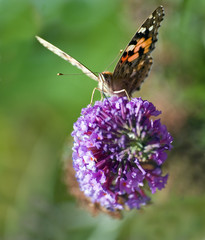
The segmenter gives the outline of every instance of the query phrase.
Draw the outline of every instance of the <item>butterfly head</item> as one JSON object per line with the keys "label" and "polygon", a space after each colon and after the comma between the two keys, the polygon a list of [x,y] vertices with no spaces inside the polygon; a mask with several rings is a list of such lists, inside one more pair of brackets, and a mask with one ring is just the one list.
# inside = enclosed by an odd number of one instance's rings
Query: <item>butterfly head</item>
{"label": "butterfly head", "polygon": [[113,96],[112,85],[112,78],[113,74],[110,72],[101,72],[103,73],[99,73],[99,78],[98,76],[99,82],[98,86],[102,91],[103,92],[111,96],[112,94]]}
{"label": "butterfly head", "polygon": [[109,72],[103,72],[99,74],[99,85],[98,85],[101,91],[105,93],[106,95],[111,96],[115,95],[120,97],[125,96],[130,97],[128,93],[124,87],[124,80],[119,78],[120,81],[114,81],[113,73]]}

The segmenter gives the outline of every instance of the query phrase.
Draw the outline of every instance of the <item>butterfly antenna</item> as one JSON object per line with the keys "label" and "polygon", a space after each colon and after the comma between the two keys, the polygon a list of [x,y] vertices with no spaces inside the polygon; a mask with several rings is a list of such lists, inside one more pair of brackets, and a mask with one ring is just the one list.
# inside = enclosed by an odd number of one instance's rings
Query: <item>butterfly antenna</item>
{"label": "butterfly antenna", "polygon": [[[71,75],[85,75],[85,73],[79,73],[67,74],[61,73],[57,73],[58,77],[59,76],[69,75],[67,76]],[[98,72],[94,72],[94,73],[99,74]],[[90,75],[88,74],[90,73],[86,74],[86,75]]]}
{"label": "butterfly antenna", "polygon": [[105,71],[107,71],[107,69],[109,69],[111,65],[115,62],[118,57],[122,54],[123,50],[121,49],[118,54],[111,63],[107,66]]}
{"label": "butterfly antenna", "polygon": [[75,73],[71,74],[57,73],[58,76],[64,76],[69,75],[67,76],[72,75],[70,76],[75,75],[83,75],[83,72],[82,74],[80,73],[81,74]]}

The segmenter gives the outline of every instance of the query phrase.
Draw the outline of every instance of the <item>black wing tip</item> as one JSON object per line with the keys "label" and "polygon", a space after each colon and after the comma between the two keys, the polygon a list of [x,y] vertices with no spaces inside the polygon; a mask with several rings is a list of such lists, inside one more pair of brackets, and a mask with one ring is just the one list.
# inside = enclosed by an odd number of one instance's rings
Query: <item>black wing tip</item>
{"label": "black wing tip", "polygon": [[163,12],[164,12],[164,8],[163,5],[161,5],[157,7],[156,10],[160,10],[159,9]]}
{"label": "black wing tip", "polygon": [[165,15],[165,11],[163,6],[161,5],[157,7],[153,13],[155,12],[159,12],[157,13],[159,14],[163,17]]}

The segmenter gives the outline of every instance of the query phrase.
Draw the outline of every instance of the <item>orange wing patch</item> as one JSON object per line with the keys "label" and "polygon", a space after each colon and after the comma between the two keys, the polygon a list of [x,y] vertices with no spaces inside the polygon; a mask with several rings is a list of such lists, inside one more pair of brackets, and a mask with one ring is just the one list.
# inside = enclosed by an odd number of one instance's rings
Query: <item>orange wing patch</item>
{"label": "orange wing patch", "polygon": [[128,58],[128,54],[129,53],[125,52],[127,54],[123,54],[125,55],[121,57],[121,64],[125,62]]}
{"label": "orange wing patch", "polygon": [[140,45],[141,47],[144,42],[145,42],[145,38],[144,37],[140,39],[136,45],[136,48],[135,46],[134,51],[135,53],[139,51]]}
{"label": "orange wing patch", "polygon": [[134,54],[130,57],[128,59],[129,62],[131,62],[138,58],[139,56],[139,52],[140,48],[143,49],[144,49],[143,54],[146,54],[149,50],[149,48],[152,43],[152,39],[151,37],[149,38],[145,41],[145,38],[140,39],[135,48],[134,49],[134,53],[136,54]]}
{"label": "orange wing patch", "polygon": [[148,38],[141,46],[143,49],[144,47],[144,54],[148,52],[149,50],[149,48],[152,43],[152,37]]}
{"label": "orange wing patch", "polygon": [[136,53],[130,57],[128,59],[129,62],[131,62],[139,57],[139,53],[138,52]]}
{"label": "orange wing patch", "polygon": [[145,49],[144,53],[147,53],[151,44],[152,44],[152,37],[148,38],[145,42],[145,38],[140,39],[140,40],[137,44],[134,50],[134,52],[138,52],[140,48],[140,47]]}
{"label": "orange wing patch", "polygon": [[145,39],[143,36],[138,42],[135,47],[133,44],[134,54],[129,57],[128,53],[128,49],[131,47],[132,49],[132,45],[129,45],[121,58],[121,64],[125,62],[127,59],[130,63],[131,62],[139,57],[139,52],[140,48],[144,49],[143,53],[146,54],[149,50],[149,48],[152,43],[152,37],[151,37],[146,40]]}

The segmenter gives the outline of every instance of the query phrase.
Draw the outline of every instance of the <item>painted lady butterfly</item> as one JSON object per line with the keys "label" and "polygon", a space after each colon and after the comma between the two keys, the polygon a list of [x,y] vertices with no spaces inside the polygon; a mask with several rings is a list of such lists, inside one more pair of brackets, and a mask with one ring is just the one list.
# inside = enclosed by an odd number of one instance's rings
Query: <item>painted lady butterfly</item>
{"label": "painted lady butterfly", "polygon": [[126,95],[130,98],[134,92],[140,89],[141,84],[148,75],[153,61],[150,54],[154,50],[157,39],[158,31],[160,24],[163,19],[164,15],[164,10],[162,6],[159,6],[147,19],[138,30],[124,51],[120,59],[115,68],[113,73],[109,72],[102,72],[97,76],[91,71],[82,64],[64,52],[48,42],[37,36],[36,37],[40,43],[51,51],[80,69],[91,78],[99,83],[99,90],[104,93],[108,95],[115,95],[122,96]]}

